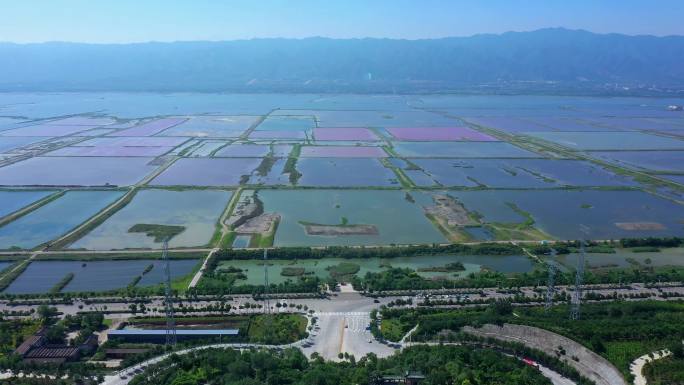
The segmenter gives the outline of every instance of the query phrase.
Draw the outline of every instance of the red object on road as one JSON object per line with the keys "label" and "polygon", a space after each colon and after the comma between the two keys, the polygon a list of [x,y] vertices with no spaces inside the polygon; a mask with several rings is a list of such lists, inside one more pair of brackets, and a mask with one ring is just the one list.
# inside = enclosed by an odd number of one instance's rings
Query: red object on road
{"label": "red object on road", "polygon": [[523,358],[522,361],[526,364],[535,368],[539,368],[539,364],[534,361],[534,360],[527,358]]}

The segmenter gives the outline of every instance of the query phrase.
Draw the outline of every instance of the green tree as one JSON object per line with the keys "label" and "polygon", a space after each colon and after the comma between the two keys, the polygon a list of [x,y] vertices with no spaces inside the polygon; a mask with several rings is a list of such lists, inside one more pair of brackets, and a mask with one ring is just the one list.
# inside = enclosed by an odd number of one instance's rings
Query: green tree
{"label": "green tree", "polygon": [[52,324],[54,322],[58,312],[57,308],[49,306],[45,304],[41,304],[37,310],[38,316],[43,326],[47,326]]}

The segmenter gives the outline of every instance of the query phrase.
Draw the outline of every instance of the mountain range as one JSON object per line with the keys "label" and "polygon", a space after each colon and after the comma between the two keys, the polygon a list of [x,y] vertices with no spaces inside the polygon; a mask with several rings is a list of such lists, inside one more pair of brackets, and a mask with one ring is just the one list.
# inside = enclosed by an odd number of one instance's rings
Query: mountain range
{"label": "mountain range", "polygon": [[632,90],[659,92],[680,92],[684,87],[684,36],[659,37],[593,33],[581,30],[543,29],[535,31],[420,40],[307,38],[303,39],[260,39],[210,42],[206,41],[189,42],[118,44],[90,44],[57,42],[28,44],[0,43],[0,91],[170,91],[383,92],[446,92],[455,91],[484,92],[511,92],[564,90],[570,92],[628,92]]}

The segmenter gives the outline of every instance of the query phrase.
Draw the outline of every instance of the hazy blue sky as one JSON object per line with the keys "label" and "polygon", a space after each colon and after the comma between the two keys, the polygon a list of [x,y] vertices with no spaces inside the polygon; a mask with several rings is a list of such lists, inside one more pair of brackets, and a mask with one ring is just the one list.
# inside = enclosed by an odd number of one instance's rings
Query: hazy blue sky
{"label": "hazy blue sky", "polygon": [[355,37],[424,38],[533,30],[546,27],[562,27],[600,32],[616,32],[628,34],[684,35],[684,0],[411,0],[114,0],[0,0],[0,41],[25,42],[58,41],[105,42],[175,41],[180,40],[223,40],[262,37],[306,37],[310,36]]}

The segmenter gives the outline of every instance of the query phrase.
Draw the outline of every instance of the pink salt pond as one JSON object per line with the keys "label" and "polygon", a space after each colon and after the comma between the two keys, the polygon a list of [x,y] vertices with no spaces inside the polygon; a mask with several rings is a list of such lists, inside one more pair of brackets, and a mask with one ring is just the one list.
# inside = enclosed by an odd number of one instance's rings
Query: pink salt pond
{"label": "pink salt pond", "polygon": [[316,140],[321,141],[376,141],[380,139],[370,130],[366,128],[354,127],[343,127],[339,128],[314,128],[314,136]]}
{"label": "pink salt pond", "polygon": [[398,140],[407,141],[498,141],[493,137],[467,127],[396,127],[385,129]]}
{"label": "pink salt pond", "polygon": [[362,146],[305,146],[301,148],[300,157],[307,158],[313,158],[317,157],[326,158],[376,158],[387,157],[387,154],[380,147]]}

